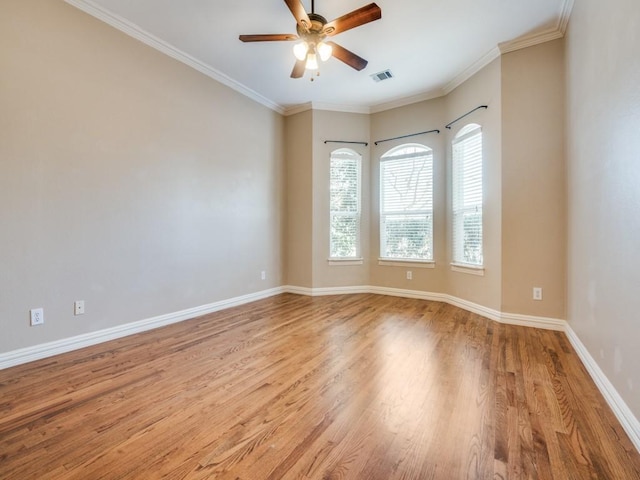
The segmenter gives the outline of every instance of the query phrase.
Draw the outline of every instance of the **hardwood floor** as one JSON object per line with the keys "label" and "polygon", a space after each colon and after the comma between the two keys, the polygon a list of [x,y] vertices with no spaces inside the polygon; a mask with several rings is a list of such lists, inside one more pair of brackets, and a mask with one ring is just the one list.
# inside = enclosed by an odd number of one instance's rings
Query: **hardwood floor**
{"label": "hardwood floor", "polygon": [[286,294],[200,318],[0,372],[0,479],[51,479],[333,479],[640,479],[640,457],[605,403],[565,337],[562,333],[499,324],[443,303],[372,295],[306,297]]}

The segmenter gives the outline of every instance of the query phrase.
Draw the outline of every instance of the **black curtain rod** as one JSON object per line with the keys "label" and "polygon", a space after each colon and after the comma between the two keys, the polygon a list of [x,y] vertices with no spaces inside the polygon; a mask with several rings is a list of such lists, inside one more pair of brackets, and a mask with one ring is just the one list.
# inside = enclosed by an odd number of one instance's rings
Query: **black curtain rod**
{"label": "black curtain rod", "polygon": [[486,109],[489,107],[486,105],[482,105],[477,107],[463,115],[449,123],[445,128],[450,129],[451,129],[451,126],[460,120],[464,118],[477,110],[482,109]]}
{"label": "black curtain rod", "polygon": [[353,144],[358,144],[366,146],[368,146],[368,142],[350,141],[330,140],[325,140],[324,142],[325,144],[330,143],[334,143]]}
{"label": "black curtain rod", "polygon": [[420,135],[431,133],[440,133],[440,130],[435,129],[433,130],[432,130],[421,132],[405,135],[382,140],[375,141],[374,144],[377,145],[380,143],[386,142],[399,139]]}

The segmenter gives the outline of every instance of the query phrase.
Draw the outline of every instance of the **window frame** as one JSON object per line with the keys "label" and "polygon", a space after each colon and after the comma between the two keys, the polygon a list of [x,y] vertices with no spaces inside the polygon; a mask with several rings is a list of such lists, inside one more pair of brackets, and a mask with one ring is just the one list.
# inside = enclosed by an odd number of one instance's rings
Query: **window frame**
{"label": "window frame", "polygon": [[[362,218],[362,155],[354,150],[347,148],[339,148],[331,152],[329,158],[329,254],[328,259],[329,265],[358,265],[363,263],[361,254]],[[357,209],[354,211],[341,211],[333,210],[332,205],[332,185],[333,181],[332,172],[334,160],[353,160],[356,164],[356,190],[357,188],[356,197]],[[334,256],[333,246],[334,244],[333,233],[334,217],[354,217],[356,222],[355,243],[355,251],[354,255],[346,256]]]}
{"label": "window frame", "polygon": [[[434,172],[434,150],[427,145],[415,143],[408,143],[394,147],[381,155],[379,165],[379,252],[378,265],[397,266],[412,265],[425,268],[434,268],[435,263],[434,240],[433,228],[434,224],[434,187],[435,183]],[[430,188],[430,209],[412,210],[405,213],[386,211],[385,206],[385,179],[384,166],[386,162],[397,160],[406,160],[417,159],[428,156],[430,174],[428,190]],[[397,217],[405,214],[408,217],[426,215],[429,219],[428,235],[430,234],[429,242],[431,255],[427,257],[410,257],[390,256],[386,255],[386,218],[393,216]],[[412,153],[400,153],[412,148],[422,150]]]}
{"label": "window frame", "polygon": [[[470,123],[460,129],[451,142],[452,150],[452,174],[451,178],[452,200],[451,246],[452,250],[452,258],[451,267],[453,271],[478,275],[483,275],[484,268],[484,137],[482,126],[476,123]],[[465,257],[465,234],[464,221],[465,215],[474,214],[480,215],[479,228],[479,249],[480,262],[474,262]],[[459,154],[459,145],[471,145],[479,135],[479,160],[477,150],[472,150],[471,155]],[[464,176],[464,169],[474,169],[479,170],[479,182],[465,183]],[[473,194],[465,191],[479,188],[480,201],[468,205],[464,204],[464,199]],[[479,162],[479,166],[469,165],[470,162]],[[467,165],[460,165],[461,162],[467,162]],[[463,205],[459,204],[462,198]],[[459,171],[462,166],[463,172]]]}

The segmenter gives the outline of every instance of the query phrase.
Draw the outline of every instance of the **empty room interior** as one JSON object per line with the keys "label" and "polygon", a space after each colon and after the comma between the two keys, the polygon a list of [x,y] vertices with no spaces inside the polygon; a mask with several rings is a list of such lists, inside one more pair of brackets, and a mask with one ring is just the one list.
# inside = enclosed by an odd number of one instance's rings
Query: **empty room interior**
{"label": "empty room interior", "polygon": [[438,1],[276,0],[256,1],[1,0],[0,13],[0,479],[524,479],[640,479],[640,4],[635,0]]}

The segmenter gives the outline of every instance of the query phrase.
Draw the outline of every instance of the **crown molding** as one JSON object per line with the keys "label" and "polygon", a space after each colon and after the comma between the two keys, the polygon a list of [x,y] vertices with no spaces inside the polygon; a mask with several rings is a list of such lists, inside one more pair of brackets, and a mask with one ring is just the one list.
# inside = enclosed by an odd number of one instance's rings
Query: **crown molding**
{"label": "crown molding", "polygon": [[346,113],[350,113],[367,114],[371,113],[371,109],[366,106],[342,105],[320,102],[311,102],[312,110],[319,110],[334,111]]}
{"label": "crown molding", "polygon": [[500,53],[503,54],[526,48],[564,37],[564,33],[556,27],[533,34],[527,35],[509,41],[500,43],[498,46]]}
{"label": "crown molding", "polygon": [[359,106],[335,104],[319,102],[308,102],[306,103],[292,106],[285,109],[283,115],[289,116],[310,110],[318,110],[347,113],[370,114],[371,112],[371,108],[364,106]]}
{"label": "crown molding", "polygon": [[574,0],[565,0],[563,4],[559,20],[558,21],[558,30],[562,32],[563,36],[566,32],[574,4]]}
{"label": "crown molding", "polygon": [[312,102],[286,107],[278,104],[238,82],[207,64],[193,57],[145,31],[135,24],[101,7],[90,0],[63,0],[67,3],[157,50],[191,67],[209,77],[282,115],[289,116],[309,110],[319,110],[367,114],[376,113],[445,96],[503,54],[550,41],[563,37],[566,31],[574,4],[574,0],[564,0],[555,27],[501,43],[453,78],[441,88],[409,96],[397,98],[393,100],[368,107]]}
{"label": "crown molding", "polygon": [[63,0],[67,3],[115,28],[120,31],[173,58],[228,87],[281,114],[285,111],[283,107],[238,82],[207,64],[191,56],[144,30],[137,25],[101,7],[89,0]]}
{"label": "crown molding", "polygon": [[290,116],[307,111],[312,110],[313,106],[312,102],[307,102],[305,103],[296,105],[285,108],[283,114],[285,116]]}
{"label": "crown molding", "polygon": [[440,89],[411,96],[399,98],[389,102],[375,105],[371,107],[361,106],[354,106],[315,102],[310,102],[286,108],[283,115],[288,116],[310,110],[321,110],[337,112],[367,114],[376,113],[437,98],[444,96],[444,92]]}
{"label": "crown molding", "polygon": [[446,84],[443,89],[443,94],[447,95],[467,80],[491,63],[491,62],[500,57],[500,49],[496,47],[492,49]]}
{"label": "crown molding", "polygon": [[437,98],[444,96],[445,94],[442,89],[438,88],[439,89],[432,90],[414,95],[411,96],[401,97],[388,102],[381,103],[370,107],[370,113],[376,113],[412,104]]}
{"label": "crown molding", "polygon": [[500,43],[498,47],[502,54],[533,46],[564,37],[570,18],[574,3],[574,0],[564,0],[555,26],[545,30],[527,35],[522,36],[512,40]]}

